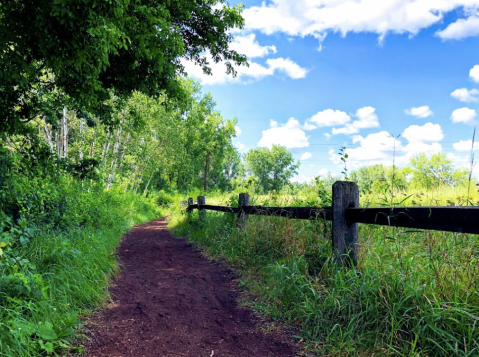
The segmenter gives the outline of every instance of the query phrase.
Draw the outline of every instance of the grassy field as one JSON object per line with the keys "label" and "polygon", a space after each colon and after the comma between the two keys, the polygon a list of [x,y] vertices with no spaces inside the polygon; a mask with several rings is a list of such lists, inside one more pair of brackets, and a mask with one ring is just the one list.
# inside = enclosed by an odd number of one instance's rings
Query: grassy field
{"label": "grassy field", "polygon": [[[210,256],[224,260],[241,275],[241,282],[255,298],[248,302],[255,310],[275,320],[283,321],[298,327],[300,331],[298,338],[304,341],[306,355],[357,356],[479,356],[479,237],[475,235],[401,229],[360,224],[359,241],[359,264],[356,269],[338,269],[331,260],[330,223],[298,221],[281,218],[250,216],[244,229],[236,229],[233,215],[208,211],[206,221],[199,221],[196,211],[190,217],[177,208],[171,213],[169,224],[176,234],[187,237],[206,251]],[[467,188],[454,189],[450,188],[433,191],[398,192],[393,195],[365,195],[361,197],[361,205],[462,205],[467,201]],[[254,196],[251,204],[305,206],[320,202],[315,193],[293,196]],[[207,197],[207,204],[235,204],[236,193],[228,197],[219,195]],[[477,204],[479,199],[475,186],[469,194],[469,201]]]}

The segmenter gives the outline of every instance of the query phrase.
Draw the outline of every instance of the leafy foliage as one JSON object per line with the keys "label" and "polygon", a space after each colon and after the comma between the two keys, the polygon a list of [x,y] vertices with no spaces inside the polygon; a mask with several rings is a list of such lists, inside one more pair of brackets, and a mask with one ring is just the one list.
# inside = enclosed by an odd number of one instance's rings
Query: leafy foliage
{"label": "leafy foliage", "polygon": [[210,52],[214,62],[226,61],[228,73],[234,73],[233,64],[241,65],[246,63],[246,58],[227,47],[233,36],[227,30],[242,26],[241,7],[230,7],[222,0],[181,0],[176,1],[118,0],[107,1],[75,0],[3,1],[0,7],[0,50],[2,54],[0,58],[0,132],[16,132],[23,129],[22,122],[31,120],[41,113],[48,116],[67,103],[73,109],[92,112],[107,122],[111,120],[113,108],[108,100],[113,96],[120,99],[127,99],[133,91],[140,91],[150,96],[158,97],[165,91],[171,98],[181,96],[181,88],[177,75],[183,73],[180,57],[199,64],[207,74],[211,70],[204,52]]}
{"label": "leafy foliage", "polygon": [[17,138],[15,148],[12,152],[1,149],[0,157],[0,250],[0,355],[5,356],[33,356],[48,355],[70,350],[72,337],[76,334],[79,313],[95,307],[104,298],[105,275],[113,272],[116,266],[115,258],[111,254],[122,234],[134,223],[150,219],[159,214],[155,204],[145,198],[103,190],[103,185],[95,183],[82,188],[82,175],[70,175],[71,167],[51,154],[47,145],[35,137]]}
{"label": "leafy foliage", "polygon": [[288,183],[290,178],[296,173],[296,169],[299,167],[300,163],[294,161],[292,154],[283,146],[273,145],[271,149],[265,148],[259,148],[250,150],[247,154],[245,160],[247,170],[257,179],[260,186],[264,192],[275,190],[279,191],[282,187]]}
{"label": "leafy foliage", "polygon": [[456,170],[454,168],[453,162],[447,158],[445,154],[441,153],[435,154],[429,157],[422,153],[411,159],[411,167],[413,176],[412,179],[412,184],[417,187],[423,187],[425,188],[439,186],[454,185],[460,183],[464,183],[467,178],[468,173],[466,169]]}

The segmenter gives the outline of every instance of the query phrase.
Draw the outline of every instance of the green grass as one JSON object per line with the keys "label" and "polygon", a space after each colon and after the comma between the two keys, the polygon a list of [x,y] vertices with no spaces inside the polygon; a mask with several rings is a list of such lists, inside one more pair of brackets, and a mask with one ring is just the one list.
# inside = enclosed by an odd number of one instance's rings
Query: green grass
{"label": "green grass", "polygon": [[64,210],[61,223],[52,227],[39,225],[26,244],[15,243],[0,256],[0,356],[41,356],[82,350],[81,346],[71,345],[72,338],[77,336],[79,322],[78,317],[95,309],[103,303],[108,293],[108,279],[117,271],[117,257],[115,251],[123,234],[132,226],[155,218],[161,215],[154,200],[128,193],[84,189],[73,181],[62,185]]}
{"label": "green grass", "polygon": [[[416,231],[360,224],[359,242],[360,246],[359,263],[357,269],[338,269],[331,260],[330,224],[326,222],[309,222],[270,217],[250,216],[244,229],[236,229],[233,215],[208,211],[206,221],[199,221],[196,212],[189,217],[176,209],[170,216],[169,225],[177,235],[186,236],[205,250],[210,256],[224,260],[241,274],[243,283],[256,298],[248,304],[274,320],[284,321],[298,327],[308,353],[312,355],[351,356],[479,356],[479,237],[472,235],[426,231]],[[254,197],[254,201],[275,204],[306,205],[300,203],[311,201],[307,194],[298,198],[275,196]],[[234,196],[229,198],[216,196],[206,202],[223,204],[234,201]],[[439,199],[447,201],[464,195],[452,190],[449,196],[443,191]],[[421,193],[438,199],[431,193]]]}

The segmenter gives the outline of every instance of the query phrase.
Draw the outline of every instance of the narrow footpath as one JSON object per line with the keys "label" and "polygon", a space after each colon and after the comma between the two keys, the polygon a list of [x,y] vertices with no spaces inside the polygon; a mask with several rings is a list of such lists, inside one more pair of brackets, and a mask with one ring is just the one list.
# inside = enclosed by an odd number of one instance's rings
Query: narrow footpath
{"label": "narrow footpath", "polygon": [[86,357],[184,357],[295,357],[294,348],[281,337],[261,332],[262,322],[248,309],[238,306],[237,300],[239,296],[233,274],[222,264],[208,260],[185,240],[174,237],[168,230],[164,219],[159,219],[136,227],[126,234],[118,251],[121,262],[121,270],[110,286],[113,301],[102,311],[93,317],[88,324],[90,340],[86,346]]}

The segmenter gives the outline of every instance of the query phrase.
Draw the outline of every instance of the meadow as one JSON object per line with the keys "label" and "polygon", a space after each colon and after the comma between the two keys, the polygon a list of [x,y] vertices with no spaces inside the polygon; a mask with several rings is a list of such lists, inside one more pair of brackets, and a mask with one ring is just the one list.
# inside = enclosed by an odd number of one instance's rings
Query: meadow
{"label": "meadow", "polygon": [[[359,264],[355,269],[339,268],[332,262],[330,223],[325,221],[303,221],[272,217],[250,216],[244,228],[237,229],[234,215],[207,211],[205,221],[199,220],[197,211],[188,216],[178,205],[170,211],[169,225],[177,235],[186,237],[200,247],[210,256],[224,261],[241,275],[240,282],[249,296],[244,303],[272,320],[293,325],[298,329],[297,338],[304,347],[304,355],[359,356],[477,356],[479,352],[479,237],[475,235],[404,229],[366,225],[359,225]],[[365,192],[361,195],[361,206],[429,206],[479,204],[479,196],[475,187],[462,186],[440,186],[433,190],[415,189],[389,191],[381,193]],[[274,194],[263,195],[250,192],[253,204],[269,206],[319,206],[329,200],[323,186],[319,191],[312,189],[294,194]],[[226,195],[219,193],[206,195],[206,204],[237,205],[237,192]]]}

